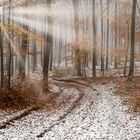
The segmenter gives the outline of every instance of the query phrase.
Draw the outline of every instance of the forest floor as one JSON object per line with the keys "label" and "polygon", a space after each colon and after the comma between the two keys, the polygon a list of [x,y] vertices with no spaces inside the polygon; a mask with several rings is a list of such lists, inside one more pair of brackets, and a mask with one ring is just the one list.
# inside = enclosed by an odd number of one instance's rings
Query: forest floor
{"label": "forest floor", "polygon": [[93,83],[92,79],[85,80],[81,79],[76,80],[58,79],[53,79],[52,91],[56,93],[56,98],[50,102],[50,109],[47,105],[42,108],[38,109],[32,109],[32,108],[21,110],[4,111],[0,111],[0,140],[35,140],[39,139],[46,140],[97,140],[101,139],[108,140],[140,140],[140,116],[137,112],[135,114],[128,112],[128,107],[122,103],[121,96],[116,95],[117,86],[113,82],[111,83],[103,80],[103,82],[99,81]]}

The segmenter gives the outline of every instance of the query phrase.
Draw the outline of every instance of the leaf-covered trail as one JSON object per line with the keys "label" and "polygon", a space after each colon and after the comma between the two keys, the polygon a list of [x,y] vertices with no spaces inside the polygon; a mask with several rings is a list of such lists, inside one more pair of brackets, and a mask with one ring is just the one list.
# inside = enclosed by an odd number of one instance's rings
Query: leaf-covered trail
{"label": "leaf-covered trail", "polygon": [[[114,89],[115,89],[114,85],[106,84],[108,85],[98,85],[92,84],[86,88],[79,84],[77,84],[78,89],[73,86],[73,88],[63,88],[63,94],[67,94],[72,96],[71,104],[67,104],[67,105],[60,109],[50,113],[45,110],[35,111],[20,120],[17,120],[5,129],[0,129],[0,139],[4,140],[8,139],[9,140],[16,140],[14,139],[23,140],[27,139],[32,140],[40,139],[45,140],[97,140],[101,139],[108,140],[140,140],[140,116],[133,116],[127,113],[127,108],[121,104],[121,101],[118,96],[115,95]],[[78,102],[77,104],[74,102]]]}

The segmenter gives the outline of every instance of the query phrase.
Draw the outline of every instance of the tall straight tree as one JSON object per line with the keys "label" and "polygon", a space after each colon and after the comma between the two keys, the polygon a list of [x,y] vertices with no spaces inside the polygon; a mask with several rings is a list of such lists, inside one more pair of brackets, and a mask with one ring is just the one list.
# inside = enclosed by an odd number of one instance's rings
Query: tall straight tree
{"label": "tall straight tree", "polygon": [[134,72],[134,66],[135,52],[135,28],[136,24],[135,26],[136,14],[136,8],[137,0],[133,0],[132,14],[131,27],[131,48],[130,52],[131,50],[130,55],[130,64],[129,73],[129,77],[132,76],[133,76]]}
{"label": "tall straight tree", "polygon": [[[19,49],[19,54],[18,58],[19,56],[18,61],[18,70],[20,78],[23,79],[25,78],[26,66],[26,57],[28,46],[28,34],[27,33],[23,33],[22,38],[21,36],[21,41]],[[29,31],[29,29],[27,25],[26,24],[22,24],[24,25],[21,25],[23,29],[26,29],[24,30]],[[24,19],[25,18],[29,16],[27,14],[27,16],[24,14],[22,15]],[[28,6],[28,2],[26,3],[27,5],[25,6]]]}
{"label": "tall straight tree", "polygon": [[107,36],[106,49],[106,70],[108,70],[108,66],[109,56],[109,4],[110,4],[109,0],[107,0]]}
{"label": "tall straight tree", "polygon": [[[117,32],[118,32],[117,30],[118,26],[117,28],[118,23],[117,25],[117,20],[118,14],[117,16],[118,9],[117,2],[115,2],[115,21],[116,19],[115,24],[115,49],[117,49],[117,41],[118,43]],[[114,69],[115,68],[117,68],[117,56],[115,55]]]}
{"label": "tall straight tree", "polygon": [[[2,30],[0,28],[0,49],[1,63],[1,86],[3,87],[4,74],[4,70],[3,67],[4,69],[3,64],[3,42],[2,35],[3,37]],[[2,25],[2,15],[0,18],[0,22]]]}
{"label": "tall straight tree", "polygon": [[[8,87],[10,90],[11,82],[11,62],[12,56],[11,51],[12,53],[11,46],[11,36],[9,33],[9,37],[8,48]],[[11,22],[11,0],[9,0],[8,13],[8,23],[10,26]]]}
{"label": "tall straight tree", "polygon": [[101,70],[103,73],[104,75],[104,61],[103,48],[104,48],[103,45],[103,2],[104,1],[100,0],[101,10]]}
{"label": "tall straight tree", "polygon": [[[78,44],[79,40],[79,27],[78,23],[79,19],[79,14],[78,10],[79,12],[78,8],[79,4],[79,0],[73,0],[74,11],[74,15],[75,29],[76,43],[77,44]],[[76,66],[76,72],[77,76],[81,76],[82,75],[81,72],[81,62],[80,53],[80,49],[78,45],[77,46],[76,44],[75,53],[76,59],[76,63],[75,68]]]}
{"label": "tall straight tree", "polygon": [[[33,64],[32,67],[33,65],[32,70],[34,73],[37,67],[37,44],[35,40],[32,42],[33,47],[32,45],[33,49],[33,59],[32,57]],[[36,15],[33,17],[35,21],[35,27],[36,25]],[[36,34],[36,29],[32,30],[34,31],[34,34]]]}
{"label": "tall straight tree", "polygon": [[93,67],[92,70],[92,76],[95,77],[96,77],[96,61],[97,63],[96,58],[96,24],[95,11],[95,0],[92,0],[92,4],[93,8],[92,7],[93,11],[92,10],[93,14],[93,60],[92,64],[93,62],[92,67]]}
{"label": "tall straight tree", "polygon": [[[21,40],[21,45],[19,49],[19,55],[20,53],[18,61],[18,67],[19,75],[23,80],[25,77],[25,73],[26,69],[25,71],[26,67],[25,69],[26,59],[26,54],[28,47],[28,35],[25,33],[24,33]],[[23,25],[23,28],[28,31],[28,27],[25,25]]]}
{"label": "tall straight tree", "polygon": [[[49,68],[49,63],[51,51],[51,49],[53,45],[53,29],[52,24],[53,26],[53,21],[51,15],[52,14],[48,14],[47,20],[48,24],[48,27],[47,34],[45,34],[45,41],[46,39],[44,50],[44,60],[43,71],[44,85],[43,90],[44,92],[48,92],[48,84]],[[52,12],[51,11],[52,0],[47,0],[47,8],[48,12]]]}

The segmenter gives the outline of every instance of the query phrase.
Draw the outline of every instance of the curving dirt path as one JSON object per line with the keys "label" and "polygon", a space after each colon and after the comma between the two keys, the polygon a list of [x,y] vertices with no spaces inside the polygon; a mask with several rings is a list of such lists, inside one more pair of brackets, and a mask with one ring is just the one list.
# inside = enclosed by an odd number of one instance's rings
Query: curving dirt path
{"label": "curving dirt path", "polygon": [[138,116],[134,117],[134,116],[127,113],[127,108],[121,104],[121,99],[120,101],[119,97],[114,95],[114,85],[94,85],[94,86],[98,92],[94,91],[90,88],[85,89],[85,95],[81,102],[81,104],[79,108],[77,108],[71,112],[67,117],[66,115],[65,121],[60,123],[54,127],[47,133],[46,133],[42,139],[46,140],[50,139],[65,140],[101,140],[99,139],[108,140],[139,140],[140,138],[140,116]]}
{"label": "curving dirt path", "polygon": [[13,122],[6,128],[0,130],[0,139],[3,140],[45,140],[101,140],[99,139],[108,140],[140,140],[140,115],[134,116],[127,113],[127,108],[121,104],[121,99],[117,96],[115,96],[115,85],[99,85],[87,84],[87,87],[82,84],[78,83],[70,84],[66,87],[61,83],[56,83],[62,85],[61,90],[62,88],[63,94],[68,95],[72,97],[70,102],[66,103],[65,106],[58,110],[53,111],[49,112],[45,109],[36,111],[32,111],[28,116],[23,117],[19,120],[16,120]]}

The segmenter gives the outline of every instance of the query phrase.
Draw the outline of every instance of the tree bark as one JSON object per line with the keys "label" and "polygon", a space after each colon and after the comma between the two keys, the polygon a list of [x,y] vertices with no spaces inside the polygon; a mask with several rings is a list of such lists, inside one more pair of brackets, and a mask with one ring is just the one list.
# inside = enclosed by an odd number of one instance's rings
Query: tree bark
{"label": "tree bark", "polygon": [[130,52],[131,50],[130,55],[130,62],[129,73],[129,77],[132,76],[133,76],[134,72],[134,66],[135,52],[135,27],[136,13],[136,0],[133,0],[132,16],[131,25],[131,48]]}
{"label": "tree bark", "polygon": [[104,50],[103,43],[103,7],[102,0],[100,0],[101,8],[101,73],[102,71],[104,76],[104,59],[103,48]]}
{"label": "tree bark", "polygon": [[[8,87],[10,90],[11,82],[11,62],[12,58],[11,54],[12,56],[11,52],[12,54],[11,45],[11,36],[9,33],[9,37],[8,48],[8,74],[7,72],[8,76]],[[9,0],[9,4],[8,11],[9,12],[8,15],[8,23],[10,26],[11,22],[11,0]]]}
{"label": "tree bark", "polygon": [[[21,45],[19,49],[19,53],[18,66],[19,74],[20,78],[24,79],[25,77],[26,65],[25,67],[26,61],[26,54],[28,47],[28,35],[25,33],[24,33],[21,39]],[[25,25],[23,25],[23,28],[28,31],[28,27]]]}
{"label": "tree bark", "polygon": [[[116,19],[115,24],[115,51],[116,53],[118,39],[117,36],[117,27],[118,29],[117,24],[117,13],[118,9],[117,11],[118,7],[117,9],[118,5],[117,7],[117,2],[115,2],[115,21]],[[117,61],[117,57],[115,53],[115,59],[114,66],[115,70],[118,66]]]}
{"label": "tree bark", "polygon": [[[43,70],[44,76],[43,74],[44,80],[44,85],[43,90],[44,92],[48,92],[49,91],[48,86],[49,69],[49,65],[50,57],[51,49],[53,45],[53,33],[52,35],[53,31],[53,26],[52,28],[53,23],[51,15],[48,15],[48,21],[47,19],[48,25],[47,35],[45,35],[45,39],[46,41],[44,51],[44,61]],[[47,8],[49,9],[47,9],[50,13],[51,11],[51,6],[52,0],[47,0],[47,6],[48,4]]]}
{"label": "tree bark", "polygon": [[95,14],[95,0],[92,1],[93,11],[93,56],[92,69],[92,76],[95,77],[96,77],[96,61],[97,63],[96,58],[96,23],[95,19],[96,21]]}
{"label": "tree bark", "polygon": [[109,64],[108,65],[109,61],[109,0],[107,0],[107,36],[106,49],[106,70],[108,70],[108,66]]}
{"label": "tree bark", "polygon": [[[3,59],[3,41],[2,34],[3,36],[2,31],[0,28],[0,48],[1,62],[1,87],[3,87],[4,77],[4,69],[3,64],[4,66]],[[2,18],[0,16],[1,20],[0,18],[0,23],[2,23]]]}
{"label": "tree bark", "polygon": [[[77,24],[79,20],[78,10],[79,0],[73,0],[74,12],[74,16],[75,30],[76,42],[78,45],[79,39],[79,27],[78,26],[80,25]],[[81,58],[79,57],[80,51],[80,50],[79,46],[75,46],[77,47],[75,50],[76,62],[75,66],[76,68],[76,74],[77,76],[81,76],[82,75],[81,72]]]}

